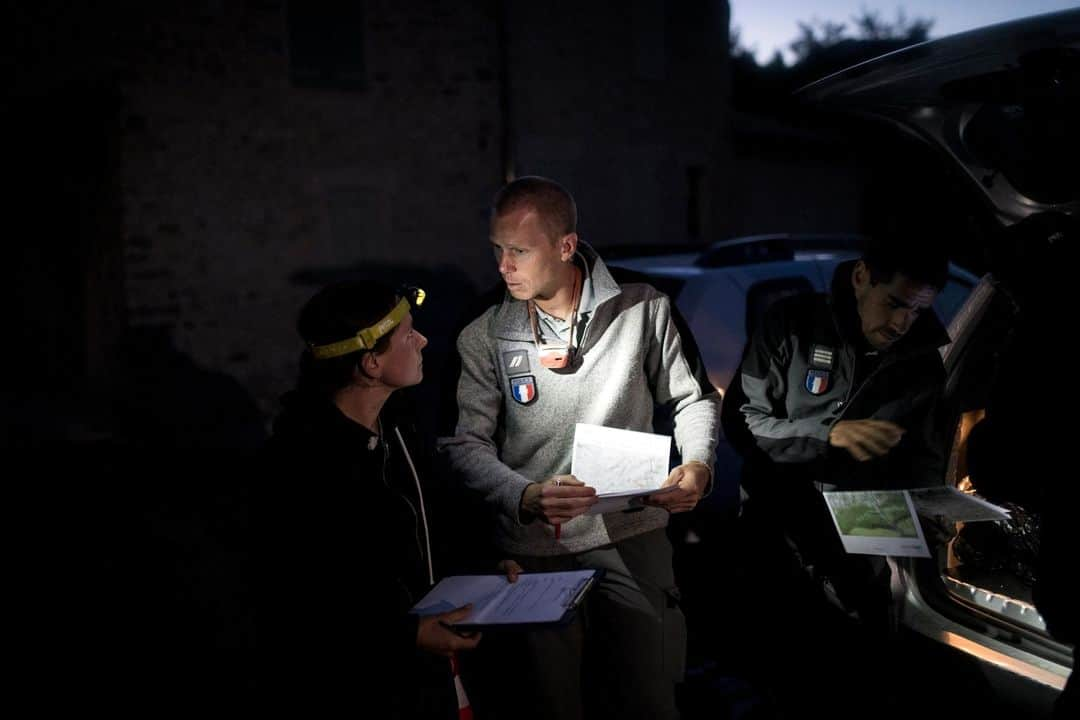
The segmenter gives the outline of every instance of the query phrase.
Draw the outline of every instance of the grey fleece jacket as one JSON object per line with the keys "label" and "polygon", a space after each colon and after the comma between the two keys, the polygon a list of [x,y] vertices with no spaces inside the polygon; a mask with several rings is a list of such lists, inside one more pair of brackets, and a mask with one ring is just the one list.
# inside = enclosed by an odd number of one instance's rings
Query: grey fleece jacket
{"label": "grey fleece jacket", "polygon": [[581,552],[666,526],[668,512],[658,509],[580,516],[563,525],[559,542],[554,539],[553,527],[538,521],[523,523],[519,515],[520,500],[527,485],[570,472],[575,423],[587,423],[652,433],[656,406],[669,410],[674,422],[674,439],[683,462],[700,461],[712,466],[719,425],[719,397],[713,388],[704,386],[696,375],[674,322],[669,298],[645,283],[618,284],[593,249],[581,242],[578,246],[592,278],[596,306],[570,368],[555,371],[540,367],[525,303],[506,295],[501,303],[486,310],[463,330],[456,342],[463,366],[457,392],[459,412],[455,436],[440,439],[440,449],[448,454],[452,466],[471,490],[499,509],[496,541],[502,551],[529,556],[548,556]]}

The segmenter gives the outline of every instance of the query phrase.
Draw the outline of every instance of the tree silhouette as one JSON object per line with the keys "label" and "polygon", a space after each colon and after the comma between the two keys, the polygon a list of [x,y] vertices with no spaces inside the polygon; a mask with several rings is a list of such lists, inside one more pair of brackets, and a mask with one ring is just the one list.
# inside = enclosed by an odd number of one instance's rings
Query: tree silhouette
{"label": "tree silhouette", "polygon": [[788,45],[796,58],[796,63],[804,60],[822,48],[834,45],[845,39],[846,24],[829,21],[820,21],[815,18],[808,22],[798,21],[799,36]]}
{"label": "tree silhouette", "polygon": [[898,8],[895,22],[890,24],[882,20],[878,11],[872,11],[864,7],[859,15],[851,17],[858,31],[858,37],[862,39],[878,40],[901,39],[912,43],[923,42],[928,38],[930,30],[934,24],[934,20],[926,18],[914,18],[909,20],[903,8]]}
{"label": "tree silhouette", "polygon": [[880,12],[863,7],[860,13],[849,18],[856,33],[849,37],[846,24],[814,18],[810,22],[798,21],[799,36],[789,44],[789,48],[795,56],[797,64],[806,60],[823,49],[837,45],[846,40],[867,41],[896,41],[906,45],[926,41],[935,20],[927,18],[909,18],[903,8],[898,8],[894,23],[883,20]]}
{"label": "tree silhouette", "polygon": [[785,63],[779,50],[764,64],[758,63],[754,54],[756,48],[749,48],[743,44],[740,28],[732,27],[731,36],[732,102],[740,110],[778,109],[790,101],[791,92],[804,84],[864,61],[910,45],[926,41],[935,21],[929,18],[910,17],[900,8],[892,22],[883,19],[880,13],[864,8],[847,23],[816,19],[798,22],[798,36],[787,45],[796,60],[790,65]]}

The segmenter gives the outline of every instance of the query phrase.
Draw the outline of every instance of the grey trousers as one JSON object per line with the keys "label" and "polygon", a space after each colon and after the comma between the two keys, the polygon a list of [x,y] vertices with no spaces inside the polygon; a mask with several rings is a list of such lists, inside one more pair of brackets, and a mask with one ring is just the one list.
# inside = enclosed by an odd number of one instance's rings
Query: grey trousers
{"label": "grey trousers", "polygon": [[496,716],[568,720],[617,717],[624,720],[636,718],[659,720],[678,717],[673,690],[685,672],[686,626],[673,576],[671,546],[662,528],[605,547],[573,555],[554,557],[515,557],[525,570],[534,572],[594,568],[604,568],[605,576],[589,592],[573,622],[565,626],[508,633],[498,639],[501,673],[506,677],[497,702]]}

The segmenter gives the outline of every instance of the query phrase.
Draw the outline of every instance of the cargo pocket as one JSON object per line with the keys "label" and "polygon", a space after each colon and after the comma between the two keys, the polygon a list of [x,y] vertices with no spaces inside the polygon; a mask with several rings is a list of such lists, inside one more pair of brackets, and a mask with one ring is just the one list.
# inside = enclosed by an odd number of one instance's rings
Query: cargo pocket
{"label": "cargo pocket", "polygon": [[664,660],[664,672],[675,682],[682,682],[685,673],[687,646],[687,633],[686,620],[680,606],[681,595],[677,587],[664,589],[664,605],[662,619],[663,624]]}

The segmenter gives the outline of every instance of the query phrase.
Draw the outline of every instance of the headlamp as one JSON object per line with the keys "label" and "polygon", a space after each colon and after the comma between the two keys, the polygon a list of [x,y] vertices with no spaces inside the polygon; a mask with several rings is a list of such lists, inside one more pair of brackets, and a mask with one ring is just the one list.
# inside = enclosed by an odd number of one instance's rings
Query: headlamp
{"label": "headlamp", "polygon": [[359,330],[355,336],[337,342],[321,345],[311,345],[310,349],[315,359],[327,359],[342,356],[356,351],[373,349],[378,340],[392,331],[412,309],[421,307],[427,295],[423,289],[411,286],[401,286],[396,293],[402,298],[389,313],[373,325]]}

